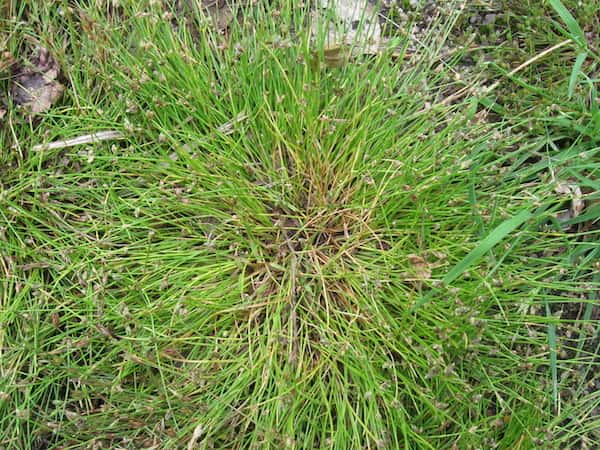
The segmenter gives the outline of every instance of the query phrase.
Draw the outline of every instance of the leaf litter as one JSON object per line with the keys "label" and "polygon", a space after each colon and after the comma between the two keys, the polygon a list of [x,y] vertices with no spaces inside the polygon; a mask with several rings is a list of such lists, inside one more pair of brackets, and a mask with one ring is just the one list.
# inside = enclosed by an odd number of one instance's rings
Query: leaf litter
{"label": "leaf litter", "polygon": [[569,210],[558,213],[557,219],[561,222],[567,221],[577,217],[582,213],[585,207],[585,204],[582,198],[583,196],[581,189],[578,185],[569,183],[561,182],[555,188],[555,193],[571,198],[571,204]]}
{"label": "leaf litter", "polygon": [[224,33],[233,19],[234,18],[234,14],[229,3],[225,0],[204,0],[202,3],[203,9],[208,15],[218,33]]}
{"label": "leaf litter", "polygon": [[24,108],[35,114],[44,112],[50,109],[63,95],[65,88],[58,80],[60,69],[57,62],[47,49],[38,46],[35,51],[31,59],[25,65],[17,64],[13,64],[13,77],[11,81],[10,95],[15,104]]}

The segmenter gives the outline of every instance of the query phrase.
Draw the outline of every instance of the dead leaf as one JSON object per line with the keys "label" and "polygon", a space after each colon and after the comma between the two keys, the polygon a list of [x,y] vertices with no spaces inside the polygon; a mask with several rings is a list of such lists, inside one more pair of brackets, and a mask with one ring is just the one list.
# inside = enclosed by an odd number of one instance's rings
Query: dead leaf
{"label": "dead leaf", "polygon": [[560,221],[567,221],[580,215],[585,208],[585,203],[582,198],[583,194],[580,187],[578,185],[570,183],[561,183],[556,186],[555,191],[556,193],[571,197],[571,205],[568,211],[559,212],[556,218]]}
{"label": "dead leaf", "polygon": [[573,195],[572,200],[571,210],[572,210],[573,217],[579,216],[583,211],[585,207],[585,203],[582,199],[582,192],[579,186],[575,186],[572,190]]}
{"label": "dead leaf", "polygon": [[101,324],[96,324],[96,328],[100,333],[106,337],[114,339],[119,339],[119,337],[115,334],[113,330]]}
{"label": "dead leaf", "polygon": [[444,253],[440,251],[434,250],[430,251],[431,255],[438,259],[440,261],[444,261],[447,259],[447,255]]}
{"label": "dead leaf", "polygon": [[319,68],[321,64],[329,68],[342,67],[348,62],[351,54],[350,47],[343,45],[337,45],[339,46],[325,48],[323,52],[323,58],[317,51],[313,51],[311,65],[315,70]]}
{"label": "dead leaf", "polygon": [[229,4],[226,0],[203,0],[203,7],[210,17],[216,30],[220,33],[222,33],[227,29],[233,18],[233,13]]}
{"label": "dead leaf", "polygon": [[33,113],[40,113],[48,110],[55,103],[60,99],[64,91],[64,86],[57,80],[59,73],[59,65],[46,48],[39,47],[35,50],[37,54],[29,60],[28,67],[20,67],[15,71],[17,72],[12,81],[11,93],[14,103],[28,109]]}
{"label": "dead leaf", "polygon": [[422,257],[418,255],[412,254],[407,255],[408,260],[412,267],[412,271],[414,275],[414,280],[418,281],[427,280],[431,278],[431,265]]}
{"label": "dead leaf", "polygon": [[205,428],[201,425],[197,425],[194,430],[192,435],[188,442],[187,449],[187,450],[191,450],[195,448],[196,447],[196,443],[199,439],[204,433],[205,432]]}
{"label": "dead leaf", "polygon": [[11,53],[9,52],[3,52],[1,56],[0,57],[0,74],[15,64],[15,60]]}

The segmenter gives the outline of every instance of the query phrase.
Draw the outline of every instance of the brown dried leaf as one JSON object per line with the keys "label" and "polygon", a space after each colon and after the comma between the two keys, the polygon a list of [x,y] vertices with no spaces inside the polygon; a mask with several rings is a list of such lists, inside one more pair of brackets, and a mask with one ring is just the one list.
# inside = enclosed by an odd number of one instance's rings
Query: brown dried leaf
{"label": "brown dried leaf", "polygon": [[11,67],[11,66],[15,64],[15,60],[11,53],[9,52],[3,52],[0,56],[0,73],[1,73]]}
{"label": "brown dried leaf", "polygon": [[115,334],[113,330],[101,324],[96,324],[96,328],[100,333],[106,337],[114,339],[119,339],[119,337]]}
{"label": "brown dried leaf", "polygon": [[[329,68],[342,67],[347,64],[351,55],[350,46],[338,45],[340,46],[330,47],[324,49],[323,54],[322,64]],[[318,52],[314,51],[313,54],[313,59],[312,63],[314,68],[317,68],[319,66],[320,56]]]}
{"label": "brown dried leaf", "polygon": [[579,216],[583,211],[585,207],[585,203],[582,199],[582,192],[579,186],[575,186],[572,190],[573,195],[572,200],[571,210],[572,210],[573,217]]}
{"label": "brown dried leaf", "polygon": [[36,55],[29,62],[29,67],[17,69],[17,73],[12,81],[11,94],[15,103],[27,108],[33,113],[38,113],[46,111],[55,103],[60,99],[64,91],[64,86],[56,80],[59,73],[59,65],[46,48],[38,47]]}
{"label": "brown dried leaf", "polygon": [[60,316],[59,314],[55,312],[56,313],[52,313],[51,318],[52,323],[55,328],[59,328],[60,324]]}
{"label": "brown dried leaf", "polygon": [[565,183],[561,182],[555,187],[555,192],[562,195],[569,196],[571,199],[571,205],[569,211],[565,211],[557,214],[557,219],[560,221],[567,221],[580,215],[585,208],[585,203],[582,198],[583,194],[580,187],[575,184]]}
{"label": "brown dried leaf", "polygon": [[417,280],[427,280],[431,278],[431,266],[425,259],[420,256],[413,254],[409,254],[408,257],[409,262],[412,266],[416,281]]}
{"label": "brown dried leaf", "polygon": [[216,30],[219,32],[226,30],[233,18],[233,13],[227,1],[223,0],[203,0],[203,6],[210,17]]}

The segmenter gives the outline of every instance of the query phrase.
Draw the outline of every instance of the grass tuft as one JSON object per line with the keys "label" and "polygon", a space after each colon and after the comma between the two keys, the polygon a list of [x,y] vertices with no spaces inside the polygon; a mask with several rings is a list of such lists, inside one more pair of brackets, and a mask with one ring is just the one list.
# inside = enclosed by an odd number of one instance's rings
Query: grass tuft
{"label": "grass tuft", "polygon": [[[483,121],[486,110],[463,93],[455,56],[446,57],[440,36],[449,36],[461,10],[433,21],[419,43],[368,56],[352,52],[334,67],[319,58],[325,54],[325,36],[311,36],[307,28],[311,10],[286,1],[243,3],[225,33],[216,32],[201,9],[181,11],[165,2],[120,2],[105,8],[34,3],[25,8],[11,3],[12,14],[27,21],[11,21],[14,51],[34,34],[60,61],[67,90],[63,102],[30,122],[13,106],[0,133],[3,163],[0,201],[0,445],[9,448],[424,448],[532,448],[594,443],[598,438],[598,392],[584,389],[597,365],[598,316],[592,291],[597,290],[597,145],[575,114],[535,121],[546,133],[528,131],[525,113]],[[40,145],[108,131],[122,139],[63,146]],[[580,95],[567,74],[562,91],[565,109]],[[580,216],[565,216],[578,196],[588,203]],[[556,188],[566,178],[581,190]]]}

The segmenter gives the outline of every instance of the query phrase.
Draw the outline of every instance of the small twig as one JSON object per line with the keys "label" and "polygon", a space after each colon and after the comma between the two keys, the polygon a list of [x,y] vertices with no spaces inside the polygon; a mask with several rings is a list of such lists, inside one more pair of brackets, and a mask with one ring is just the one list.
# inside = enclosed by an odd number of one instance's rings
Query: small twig
{"label": "small twig", "polygon": [[[545,50],[521,64],[506,75],[509,78],[513,76],[517,73],[548,54],[568,44],[573,42],[570,38]],[[465,96],[473,91],[472,86],[465,86],[439,103],[423,109],[416,113],[418,114],[428,112],[432,107],[439,106],[446,106],[450,103]],[[496,89],[499,85],[501,80],[494,83],[483,90],[484,93],[487,94]]]}
{"label": "small twig", "polygon": [[69,139],[56,141],[49,143],[36,145],[31,149],[34,151],[59,149],[71,147],[73,146],[94,143],[109,140],[120,140],[125,138],[125,135],[119,131],[112,130],[108,130],[81,136]]}
{"label": "small twig", "polygon": [[[533,57],[523,63],[508,73],[507,76],[509,78],[536,61],[542,58],[548,54],[566,45],[573,42],[570,38],[545,50]],[[493,84],[484,90],[487,94],[497,88],[501,81],[497,81]]]}
{"label": "small twig", "polygon": [[472,86],[465,86],[446,98],[442,101],[441,100],[440,105],[445,106],[449,105],[452,102],[463,97],[472,90]]}
{"label": "small twig", "polygon": [[229,121],[217,127],[217,131],[218,131],[226,135],[227,135],[231,134],[234,130],[234,125],[244,120],[249,116],[243,112],[240,112],[238,115]]}

